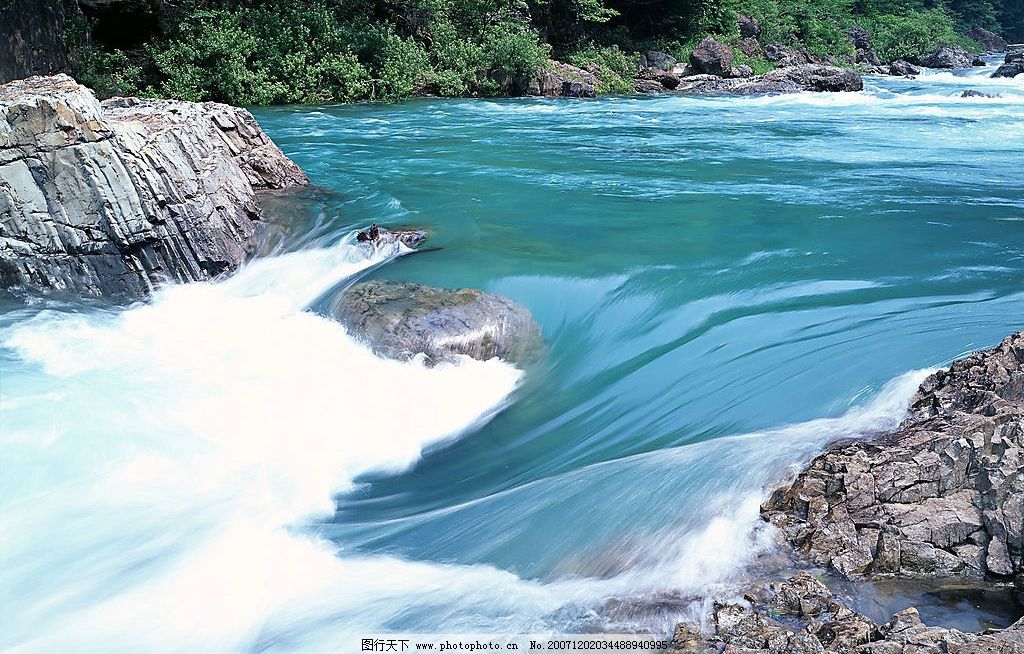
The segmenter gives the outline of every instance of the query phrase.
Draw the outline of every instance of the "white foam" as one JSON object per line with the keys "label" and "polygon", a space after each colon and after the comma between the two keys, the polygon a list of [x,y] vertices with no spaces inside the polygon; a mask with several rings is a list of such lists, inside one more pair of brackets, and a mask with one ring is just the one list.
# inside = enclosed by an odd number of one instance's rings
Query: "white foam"
{"label": "white foam", "polygon": [[[290,527],[333,509],[332,494],[350,487],[355,476],[372,469],[398,470],[416,461],[424,445],[453,436],[493,414],[516,385],[521,373],[499,360],[436,366],[379,359],[355,342],[339,324],[303,310],[315,298],[344,279],[399,252],[378,252],[370,256],[347,242],[329,249],[306,251],[259,261],[226,282],[168,287],[151,302],[122,312],[79,315],[48,311],[15,327],[4,343],[26,361],[40,366],[39,380],[52,391],[4,398],[5,424],[18,426],[7,439],[35,451],[26,460],[51,462],[22,481],[37,492],[0,508],[5,538],[0,547],[0,604],[18,609],[1,612],[0,649],[31,652],[186,651],[227,652],[247,650],[268,617],[297,601],[309,602],[332,584],[330,596],[354,602],[365,596],[353,591],[353,569],[324,542],[291,533]],[[72,399],[46,411],[54,394]],[[47,435],[32,442],[28,433]]]}

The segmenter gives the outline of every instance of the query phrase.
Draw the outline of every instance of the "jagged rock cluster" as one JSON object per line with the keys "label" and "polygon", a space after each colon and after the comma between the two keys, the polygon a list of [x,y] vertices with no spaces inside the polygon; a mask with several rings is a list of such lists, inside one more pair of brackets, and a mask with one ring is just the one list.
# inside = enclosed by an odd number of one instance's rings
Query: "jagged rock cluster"
{"label": "jagged rock cluster", "polygon": [[1024,73],[1024,44],[1014,44],[1006,47],[1006,51],[1003,64],[999,66],[992,76],[994,78],[1002,77],[1011,78]]}
{"label": "jagged rock cluster", "polygon": [[913,399],[908,417],[898,430],[867,441],[835,445],[816,458],[790,485],[777,489],[762,507],[762,517],[778,527],[792,547],[813,562],[830,566],[845,576],[869,575],[990,577],[1024,583],[1024,336],[1024,331],[1007,337],[999,346],[954,362],[951,368],[929,376]]}
{"label": "jagged rock cluster", "polygon": [[911,608],[898,612],[885,624],[877,624],[866,616],[843,605],[822,582],[804,571],[787,580],[759,586],[748,592],[743,602],[714,603],[705,632],[698,625],[683,623],[676,627],[670,651],[676,654],[816,654],[824,652],[868,654],[1019,654],[1024,651],[1024,619],[1006,629],[977,634],[924,625],[916,608]]}
{"label": "jagged rock cluster", "polygon": [[34,77],[0,86],[0,288],[16,287],[34,292],[66,292],[78,295],[142,298],[159,282],[206,280],[237,268],[250,252],[254,223],[262,213],[255,191],[308,184],[305,174],[274,145],[246,110],[221,104],[116,98],[100,103],[91,91],[64,74],[51,77]]}

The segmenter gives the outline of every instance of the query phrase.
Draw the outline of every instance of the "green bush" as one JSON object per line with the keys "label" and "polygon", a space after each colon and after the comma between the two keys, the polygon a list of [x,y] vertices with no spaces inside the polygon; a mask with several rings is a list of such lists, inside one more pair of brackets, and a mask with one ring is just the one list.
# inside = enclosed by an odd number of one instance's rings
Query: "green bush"
{"label": "green bush", "polygon": [[939,9],[935,9],[909,14],[898,15],[888,14],[878,15],[866,21],[868,29],[872,32],[874,48],[883,60],[907,59],[912,60],[919,59],[932,53],[942,44],[954,44],[969,47],[978,47],[968,39],[957,34],[954,21],[950,15]]}

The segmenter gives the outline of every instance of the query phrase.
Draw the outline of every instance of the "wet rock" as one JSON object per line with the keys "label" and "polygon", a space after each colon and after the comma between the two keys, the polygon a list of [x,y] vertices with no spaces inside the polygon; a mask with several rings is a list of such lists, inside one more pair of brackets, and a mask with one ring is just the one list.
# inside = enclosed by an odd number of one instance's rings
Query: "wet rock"
{"label": "wet rock", "polygon": [[965,98],[976,97],[991,98],[996,97],[973,89],[969,89],[962,92],[960,97]]}
{"label": "wet rock", "polygon": [[913,399],[906,419],[897,431],[879,435],[870,441],[835,445],[816,458],[790,485],[775,490],[762,508],[762,517],[778,527],[797,552],[818,564],[830,566],[848,577],[876,574],[915,577],[991,577],[1007,580],[1024,578],[1024,382],[1024,332],[1010,336],[997,347],[954,362],[950,369],[933,374],[923,383]]}
{"label": "wet rock", "polygon": [[373,249],[389,249],[404,246],[410,248],[415,248],[428,238],[426,231],[417,229],[401,229],[391,230],[372,224],[369,229],[357,232],[356,241],[363,247]]}
{"label": "wet rock", "polygon": [[991,76],[993,78],[1012,78],[1024,73],[1024,61],[1017,60],[1013,62],[1001,64]]}
{"label": "wet rock", "polygon": [[972,59],[971,65],[974,67],[983,67],[987,65],[987,63],[982,57],[976,57]]}
{"label": "wet rock", "polygon": [[592,98],[596,96],[596,88],[599,82],[597,76],[591,71],[556,61],[550,61],[546,66],[538,68],[532,76],[513,76],[501,70],[491,71],[490,77],[498,86],[503,94],[514,96],[563,97],[580,98]]}
{"label": "wet rock", "polygon": [[979,42],[987,51],[994,52],[1003,52],[1006,48],[1007,44],[1004,39],[993,33],[977,26],[968,32],[967,36]]}
{"label": "wet rock", "polygon": [[709,37],[702,40],[690,55],[689,63],[693,70],[699,73],[717,75],[724,77],[729,77],[732,71],[733,55],[730,47]]}
{"label": "wet rock", "polygon": [[639,93],[662,93],[668,90],[660,81],[652,79],[638,78],[634,80],[634,89]]}
{"label": "wet rock", "polygon": [[737,22],[741,38],[752,38],[756,40],[761,34],[761,28],[757,20],[749,16],[738,13],[737,16]]}
{"label": "wet rock", "polygon": [[680,77],[675,73],[662,70],[658,68],[648,68],[640,71],[638,80],[645,80],[657,82],[662,87],[659,89],[655,88],[655,91],[672,90],[676,89],[680,84]]}
{"label": "wet rock", "polygon": [[860,75],[853,70],[823,65],[808,64],[799,66],[773,70],[761,75],[743,79],[732,78],[728,79],[710,75],[693,76],[683,79],[678,91],[687,93],[749,95],[791,93],[803,91],[815,91],[830,92],[863,90],[863,81]]}
{"label": "wet rock", "polygon": [[890,64],[888,74],[895,76],[916,76],[921,73],[921,69],[904,60],[896,60]]}
{"label": "wet rock", "polygon": [[1024,619],[1004,630],[990,630],[981,635],[925,625],[915,607],[900,611],[884,624],[879,624],[846,606],[820,581],[804,571],[782,582],[771,582],[765,592],[753,592],[759,600],[747,603],[715,602],[706,621],[710,631],[704,634],[695,624],[681,623],[675,629],[670,652],[706,653],[815,654],[828,651],[843,654],[979,654],[985,653],[1016,654],[1024,653]]}
{"label": "wet rock", "polygon": [[785,79],[793,82],[804,90],[826,92],[859,91],[863,89],[863,81],[861,76],[854,70],[832,66],[813,64],[807,64],[769,72],[761,77],[768,79]]}
{"label": "wet rock", "polygon": [[344,291],[332,304],[331,312],[353,335],[369,344],[378,354],[392,358],[404,359],[423,352],[431,363],[456,360],[460,354],[483,360],[498,357],[506,361],[517,362],[524,360],[539,342],[539,329],[528,310],[507,298],[475,289],[443,289],[416,284],[387,281],[371,281],[356,285]]}
{"label": "wet rock", "polygon": [[638,63],[638,69],[654,68],[663,71],[669,71],[676,63],[676,59],[670,55],[662,52],[654,51],[648,51],[641,54]]}
{"label": "wet rock", "polygon": [[255,191],[306,185],[306,177],[267,137],[247,110],[220,104],[122,98],[99,103],[91,91],[65,75],[27,78],[0,87],[0,288],[16,287],[39,293],[53,292],[132,299],[144,298],[157,283],[206,280],[236,269],[249,255],[254,227],[262,212]]}
{"label": "wet rock", "polygon": [[966,50],[958,46],[943,45],[936,52],[924,58],[921,62],[922,65],[931,68],[941,68],[945,69],[964,68],[970,67],[973,58]]}

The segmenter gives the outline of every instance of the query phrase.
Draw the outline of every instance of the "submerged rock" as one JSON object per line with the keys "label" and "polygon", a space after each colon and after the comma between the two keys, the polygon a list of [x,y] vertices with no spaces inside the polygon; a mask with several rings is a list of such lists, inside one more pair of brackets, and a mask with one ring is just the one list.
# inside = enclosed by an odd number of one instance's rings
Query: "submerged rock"
{"label": "submerged rock", "polygon": [[878,624],[840,602],[823,582],[804,571],[789,579],[753,589],[746,602],[715,602],[707,619],[708,631],[704,632],[696,625],[683,622],[676,627],[669,652],[677,654],[730,652],[736,654],[819,654],[826,651],[841,654],[1020,654],[1024,649],[1024,619],[1003,630],[989,630],[982,634],[967,633],[954,629],[926,626],[914,607],[896,613],[887,623]]}
{"label": "submerged rock", "polygon": [[333,304],[331,312],[356,337],[365,341],[381,356],[402,359],[424,352],[432,363],[455,360],[460,354],[483,360],[497,357],[510,362],[521,362],[539,343],[539,328],[526,308],[505,297],[474,289],[451,290],[418,284],[387,281],[371,281],[356,285],[344,291]]}
{"label": "submerged rock", "polygon": [[415,248],[427,239],[427,234],[425,230],[415,229],[400,229],[392,230],[378,227],[374,222],[368,230],[358,232],[356,238],[357,243],[370,248],[390,247],[400,244],[410,248]]}
{"label": "submerged rock", "polygon": [[262,212],[255,191],[308,184],[306,177],[266,136],[248,111],[222,104],[116,98],[100,104],[91,91],[65,75],[30,78],[0,86],[0,287],[135,299],[144,297],[157,283],[206,280],[237,268],[249,254],[254,227]]}
{"label": "submerged rock", "polygon": [[962,92],[960,97],[965,98],[976,97],[991,98],[996,97],[973,89],[969,89]]}
{"label": "submerged rock", "polygon": [[762,508],[762,517],[776,526],[798,552],[818,564],[828,565],[847,577],[870,574],[928,577],[988,577],[1024,583],[1024,336],[1023,332],[1008,337],[997,347],[954,362],[951,367],[926,378],[912,401],[907,419],[897,431],[867,441],[834,445],[816,459],[789,485],[775,490]]}

